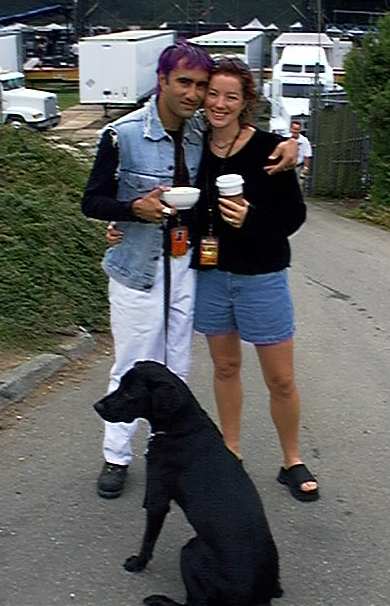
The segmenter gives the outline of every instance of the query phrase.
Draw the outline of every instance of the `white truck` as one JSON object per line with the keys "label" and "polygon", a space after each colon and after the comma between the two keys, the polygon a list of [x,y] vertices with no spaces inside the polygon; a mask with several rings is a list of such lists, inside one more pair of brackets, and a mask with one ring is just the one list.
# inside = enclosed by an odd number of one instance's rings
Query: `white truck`
{"label": "white truck", "polygon": [[333,69],[330,65],[323,47],[312,45],[304,45],[300,46],[288,45],[283,49],[279,59],[273,67],[271,81],[266,82],[263,89],[264,95],[271,102],[270,131],[289,136],[291,120],[298,119],[301,123],[304,131],[307,127],[310,99],[316,85],[321,93],[335,90],[335,85]]}
{"label": "white truck", "polygon": [[25,87],[24,76],[22,69],[23,58],[20,33],[10,33],[0,35],[0,123],[10,123],[14,125],[20,125],[25,124],[31,127],[43,129],[58,125],[61,116],[57,103],[57,98],[55,94]]}
{"label": "white truck", "polygon": [[24,76],[22,72],[1,71],[0,67],[0,123],[9,123],[16,126],[21,125],[27,125],[39,129],[44,129],[55,126],[60,122],[60,113],[57,104],[57,98],[55,94],[34,89],[29,89],[25,87]]}
{"label": "white truck", "polygon": [[156,71],[158,58],[162,50],[175,41],[176,32],[172,30],[130,30],[111,34],[106,34],[83,38],[79,42],[79,80],[80,102],[86,104],[101,104],[105,106],[135,105],[152,93],[156,85],[157,76]]}

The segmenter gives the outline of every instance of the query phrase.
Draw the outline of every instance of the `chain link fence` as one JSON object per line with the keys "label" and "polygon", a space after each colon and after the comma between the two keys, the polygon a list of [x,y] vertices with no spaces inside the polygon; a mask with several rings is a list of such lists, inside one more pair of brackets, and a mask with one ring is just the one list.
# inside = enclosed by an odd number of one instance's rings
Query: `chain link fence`
{"label": "chain link fence", "polygon": [[349,197],[354,198],[364,197],[370,184],[369,165],[368,161],[370,148],[370,143],[368,135],[362,131],[357,122],[356,116],[348,102],[344,93],[333,93],[325,95],[314,95],[311,102],[308,136],[313,148],[313,157],[311,174],[307,187],[308,194],[337,198]]}

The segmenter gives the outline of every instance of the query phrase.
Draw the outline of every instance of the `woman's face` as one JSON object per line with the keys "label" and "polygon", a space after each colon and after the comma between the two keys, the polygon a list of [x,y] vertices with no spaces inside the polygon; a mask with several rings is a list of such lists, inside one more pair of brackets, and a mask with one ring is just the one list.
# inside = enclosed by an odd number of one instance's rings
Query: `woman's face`
{"label": "woman's face", "polygon": [[219,128],[225,127],[234,123],[238,123],[239,117],[246,105],[243,95],[241,80],[238,77],[222,73],[220,74],[214,74],[210,79],[204,105],[205,111],[208,119],[212,127]]}

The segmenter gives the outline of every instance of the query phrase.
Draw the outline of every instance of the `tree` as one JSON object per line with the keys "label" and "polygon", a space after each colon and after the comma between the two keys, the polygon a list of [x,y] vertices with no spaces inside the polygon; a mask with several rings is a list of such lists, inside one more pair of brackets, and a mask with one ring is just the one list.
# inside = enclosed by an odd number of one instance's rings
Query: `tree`
{"label": "tree", "polygon": [[354,48],[348,56],[345,63],[345,87],[352,106],[355,111],[362,126],[370,134],[371,146],[370,166],[373,178],[372,195],[373,202],[390,205],[390,148],[389,144],[390,136],[390,13],[379,21],[379,30],[377,34],[372,33],[364,37],[361,48]]}

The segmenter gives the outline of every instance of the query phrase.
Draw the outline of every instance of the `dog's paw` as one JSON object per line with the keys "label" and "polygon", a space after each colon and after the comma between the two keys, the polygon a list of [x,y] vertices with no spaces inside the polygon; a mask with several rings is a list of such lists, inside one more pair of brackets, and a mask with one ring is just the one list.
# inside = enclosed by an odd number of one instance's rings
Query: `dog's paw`
{"label": "dog's paw", "polygon": [[145,559],[135,555],[132,556],[128,558],[127,558],[123,565],[123,566],[127,571],[132,572],[140,572],[144,570],[146,566],[147,562]]}

